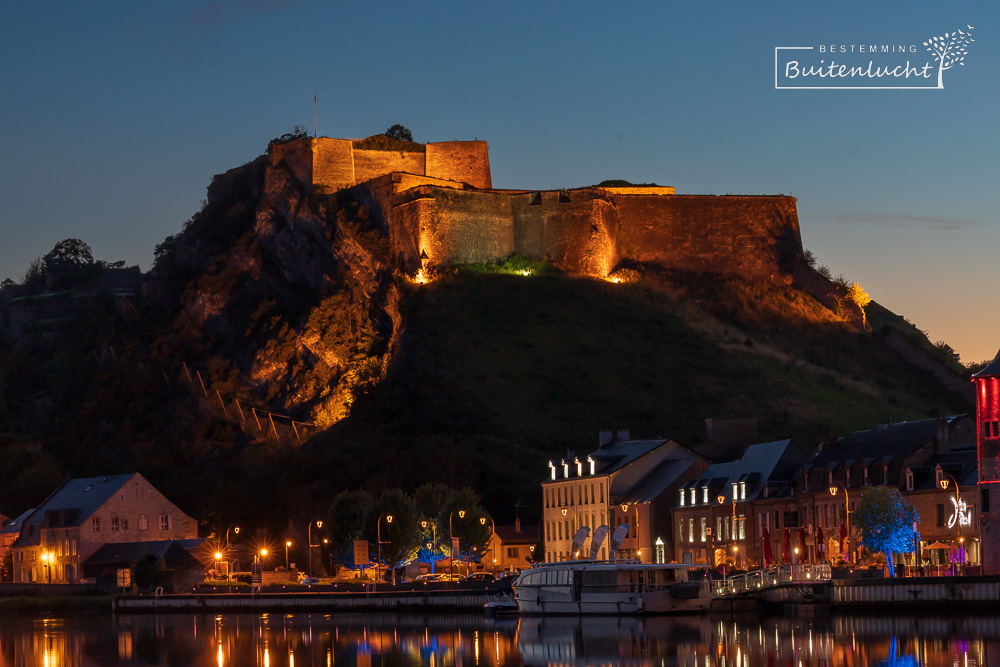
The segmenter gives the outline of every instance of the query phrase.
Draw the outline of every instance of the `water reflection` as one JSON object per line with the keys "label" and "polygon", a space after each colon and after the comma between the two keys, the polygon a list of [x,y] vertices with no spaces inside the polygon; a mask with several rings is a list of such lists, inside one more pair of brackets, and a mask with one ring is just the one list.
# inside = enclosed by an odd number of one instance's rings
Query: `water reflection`
{"label": "water reflection", "polygon": [[1000,664],[1000,616],[847,616],[796,618],[726,615],[688,617],[618,618],[531,617],[495,620],[473,615],[225,614],[38,617],[0,616],[0,667],[102,665],[185,665],[291,667],[327,666],[384,667],[419,665],[434,667],[503,667],[517,665],[556,667],[618,665],[716,667],[808,666],[910,666],[959,665],[966,667]]}

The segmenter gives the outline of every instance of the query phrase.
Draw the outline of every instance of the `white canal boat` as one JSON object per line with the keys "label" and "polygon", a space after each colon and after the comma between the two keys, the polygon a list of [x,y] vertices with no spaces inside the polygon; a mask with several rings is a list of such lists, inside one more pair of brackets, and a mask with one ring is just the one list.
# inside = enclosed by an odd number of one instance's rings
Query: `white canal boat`
{"label": "white canal boat", "polygon": [[519,612],[533,614],[626,614],[697,613],[706,610],[711,605],[711,591],[707,580],[689,580],[689,571],[693,568],[704,568],[704,564],[646,564],[633,561],[600,561],[577,560],[539,565],[523,571],[513,585],[516,600]]}

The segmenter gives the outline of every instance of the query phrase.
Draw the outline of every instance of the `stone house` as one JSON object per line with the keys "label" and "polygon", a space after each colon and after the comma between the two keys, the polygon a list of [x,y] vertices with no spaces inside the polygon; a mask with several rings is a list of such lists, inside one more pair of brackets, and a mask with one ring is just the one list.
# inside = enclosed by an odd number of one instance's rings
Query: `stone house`
{"label": "stone house", "polygon": [[197,538],[197,522],[171,503],[139,473],[66,480],[22,521],[20,533],[12,545],[14,582],[74,583],[84,580],[84,566],[88,559],[109,543],[120,544]]}
{"label": "stone house", "polygon": [[523,528],[519,520],[512,526],[496,526],[487,551],[483,559],[482,564],[492,571],[511,570],[519,570],[530,566],[539,541],[538,526]]}
{"label": "stone house", "polygon": [[675,536],[673,557],[676,562],[710,563],[714,566],[726,563],[743,569],[766,561],[763,540],[771,540],[771,560],[780,553],[781,530],[797,522],[788,511],[794,502],[789,484],[804,457],[800,449],[789,439],[747,446],[739,459],[710,465],[697,479],[693,479],[678,489],[672,507]]}
{"label": "stone house", "polygon": [[[573,559],[573,538],[579,527],[588,527],[589,533],[576,557],[589,556],[594,531],[601,526],[607,526],[612,530],[626,522],[630,528],[619,550],[619,557],[654,562],[673,552],[670,510],[678,488],[689,480],[700,476],[710,463],[708,459],[671,440],[630,440],[628,431],[618,431],[618,439],[612,439],[612,431],[601,431],[599,438],[599,447],[582,459],[571,452],[557,466],[554,461],[549,461],[549,479],[543,482],[543,530],[546,562]],[[606,560],[609,556],[610,534],[599,546],[597,558]]]}

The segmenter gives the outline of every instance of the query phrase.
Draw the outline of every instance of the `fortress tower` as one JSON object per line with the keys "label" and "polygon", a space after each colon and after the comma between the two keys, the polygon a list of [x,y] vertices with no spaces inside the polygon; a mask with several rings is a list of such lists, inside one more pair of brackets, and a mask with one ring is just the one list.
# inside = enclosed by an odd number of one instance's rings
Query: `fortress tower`
{"label": "fortress tower", "polygon": [[990,575],[1000,574],[1000,351],[993,361],[973,376],[976,396],[976,415],[979,470],[982,573]]}

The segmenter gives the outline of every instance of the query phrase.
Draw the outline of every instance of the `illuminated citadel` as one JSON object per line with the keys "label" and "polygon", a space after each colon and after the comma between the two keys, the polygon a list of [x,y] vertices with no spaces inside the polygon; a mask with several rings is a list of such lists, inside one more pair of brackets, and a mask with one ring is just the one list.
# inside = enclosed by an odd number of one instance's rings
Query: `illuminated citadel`
{"label": "illuminated citadel", "polygon": [[348,190],[372,210],[390,238],[395,253],[410,271],[497,260],[513,255],[547,259],[565,270],[605,277],[623,260],[650,262],[677,270],[717,273],[787,283],[802,249],[795,199],[789,196],[703,195],[676,195],[673,187],[587,187],[556,191],[493,189],[486,141],[429,142],[423,151],[360,150],[352,140],[321,137],[299,139],[271,147],[271,165],[284,162],[298,180],[311,189],[327,194]]}

